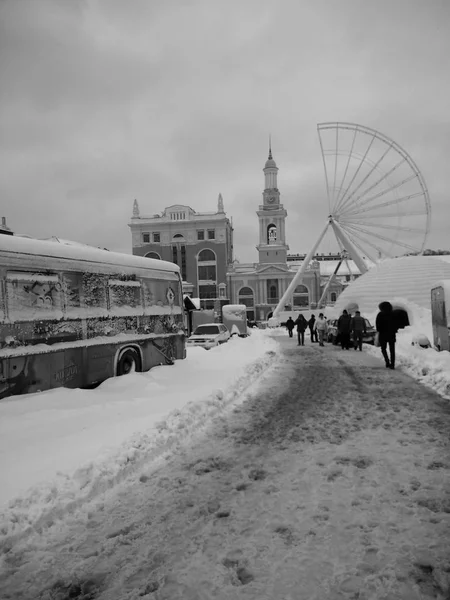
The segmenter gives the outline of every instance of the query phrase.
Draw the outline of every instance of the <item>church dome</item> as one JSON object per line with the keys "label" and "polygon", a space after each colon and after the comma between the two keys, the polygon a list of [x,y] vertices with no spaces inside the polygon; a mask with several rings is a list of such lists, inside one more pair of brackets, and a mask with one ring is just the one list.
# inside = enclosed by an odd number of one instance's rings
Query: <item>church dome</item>
{"label": "church dome", "polygon": [[409,256],[385,260],[372,268],[349,285],[336,301],[335,308],[339,312],[346,308],[353,308],[356,304],[362,312],[371,313],[377,311],[380,301],[392,301],[397,298],[407,300],[425,308],[431,309],[431,288],[439,281],[443,279],[450,279],[450,262],[447,256]]}
{"label": "church dome", "polygon": [[270,143],[269,146],[269,153],[268,158],[265,164],[265,169],[270,168],[277,168],[276,164],[272,156],[271,145]]}
{"label": "church dome", "polygon": [[265,168],[277,168],[276,164],[273,158],[271,157],[269,157],[265,164]]}

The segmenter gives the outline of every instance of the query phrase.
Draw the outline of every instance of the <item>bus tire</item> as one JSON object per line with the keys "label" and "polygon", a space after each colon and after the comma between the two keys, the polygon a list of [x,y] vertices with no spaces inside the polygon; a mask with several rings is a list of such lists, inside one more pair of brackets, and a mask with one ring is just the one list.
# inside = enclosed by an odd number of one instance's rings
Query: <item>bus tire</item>
{"label": "bus tire", "polygon": [[137,349],[133,348],[126,348],[119,353],[116,370],[116,376],[120,376],[128,374],[132,372],[140,372],[142,369],[141,362],[141,358],[139,353]]}

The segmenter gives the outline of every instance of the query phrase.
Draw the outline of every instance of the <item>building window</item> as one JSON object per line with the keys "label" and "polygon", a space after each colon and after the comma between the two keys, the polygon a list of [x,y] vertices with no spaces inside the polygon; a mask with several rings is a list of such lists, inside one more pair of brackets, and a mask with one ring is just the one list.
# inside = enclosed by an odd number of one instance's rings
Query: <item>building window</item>
{"label": "building window", "polygon": [[186,255],[186,246],[182,244],[181,249],[181,276],[183,281],[187,281],[187,276]]}
{"label": "building window", "polygon": [[251,308],[253,311],[254,305],[254,294],[253,290],[249,287],[244,287],[239,290],[238,295],[238,304],[244,304],[247,308],[247,313]]}
{"label": "building window", "polygon": [[204,249],[199,253],[198,258],[198,262],[216,262],[216,256],[214,252],[212,250],[208,249]]}
{"label": "building window", "polygon": [[278,294],[278,280],[269,279],[268,281],[267,279],[267,291],[268,303],[271,304],[277,304],[279,299]]}
{"label": "building window", "polygon": [[198,241],[203,241],[205,238],[205,234],[204,230],[197,230],[197,237]]}
{"label": "building window", "polygon": [[145,255],[146,258],[151,258],[161,260],[161,258],[159,254],[155,252],[150,252]]}
{"label": "building window", "polygon": [[153,235],[153,242],[156,243],[160,243],[160,233],[158,232],[154,232]]}
{"label": "building window", "polygon": [[208,236],[208,240],[214,240],[215,238],[215,230],[208,230],[207,232]]}
{"label": "building window", "polygon": [[143,243],[150,243],[150,234],[146,232],[147,233],[142,233],[142,239]]}
{"label": "building window", "polygon": [[199,281],[216,281],[216,266],[215,264],[213,265],[199,265],[198,268],[198,277]]}
{"label": "building window", "polygon": [[175,244],[172,248],[172,262],[176,264],[178,264],[178,249],[176,245]]}
{"label": "building window", "polygon": [[[209,249],[204,249],[198,254],[197,261],[197,277],[199,284],[199,297],[202,298],[200,290],[204,293],[214,294],[215,295],[203,296],[203,298],[216,298],[217,296],[216,286],[217,280],[217,262],[215,253]],[[210,285],[203,285],[206,281],[210,282]]]}
{"label": "building window", "polygon": [[304,285],[298,285],[295,289],[293,295],[293,307],[304,307],[309,306],[309,293],[308,288]]}
{"label": "building window", "polygon": [[277,228],[274,224],[270,224],[267,228],[267,242],[268,244],[272,244],[276,242],[277,240]]}
{"label": "building window", "polygon": [[331,300],[331,302],[336,302],[337,298],[337,296],[336,292],[331,292],[330,298]]}
{"label": "building window", "polygon": [[217,296],[217,290],[216,285],[199,285],[199,298],[202,299],[215,299]]}
{"label": "building window", "polygon": [[226,286],[224,284],[220,284],[219,287],[219,298],[225,298],[226,296]]}

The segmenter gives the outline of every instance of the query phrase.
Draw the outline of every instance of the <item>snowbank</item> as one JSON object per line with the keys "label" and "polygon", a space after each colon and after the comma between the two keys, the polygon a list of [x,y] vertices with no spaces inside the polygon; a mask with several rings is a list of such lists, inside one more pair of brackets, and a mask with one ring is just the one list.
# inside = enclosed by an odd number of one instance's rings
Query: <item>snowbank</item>
{"label": "snowbank", "polygon": [[0,523],[0,539],[25,532],[30,527],[36,528],[52,521],[54,517],[72,509],[121,480],[144,463],[160,457],[179,441],[209,422],[242,394],[273,361],[278,344],[266,331],[254,330],[248,338],[234,338],[228,343],[208,351],[201,348],[189,348],[186,360],[177,362],[171,367],[157,367],[146,373],[138,373],[108,380],[95,390],[63,389],[11,398],[0,403],[0,461],[1,467],[0,506],[4,508]]}

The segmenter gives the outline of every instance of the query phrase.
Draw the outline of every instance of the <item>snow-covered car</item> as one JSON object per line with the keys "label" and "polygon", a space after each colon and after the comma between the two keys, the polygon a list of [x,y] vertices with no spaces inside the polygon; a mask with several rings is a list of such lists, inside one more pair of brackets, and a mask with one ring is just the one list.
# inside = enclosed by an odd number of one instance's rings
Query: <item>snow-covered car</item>
{"label": "snow-covered car", "polygon": [[[338,330],[337,326],[338,322],[338,319],[331,319],[327,321],[328,327],[327,340],[335,345],[340,342]],[[376,333],[375,327],[371,324],[369,320],[365,318],[366,328],[366,332],[363,336],[363,343],[374,344],[375,337]]]}
{"label": "snow-covered car", "polygon": [[187,345],[191,347],[201,347],[208,349],[219,345],[228,341],[230,337],[230,333],[227,327],[220,323],[201,324],[196,328],[191,336],[187,340]]}

